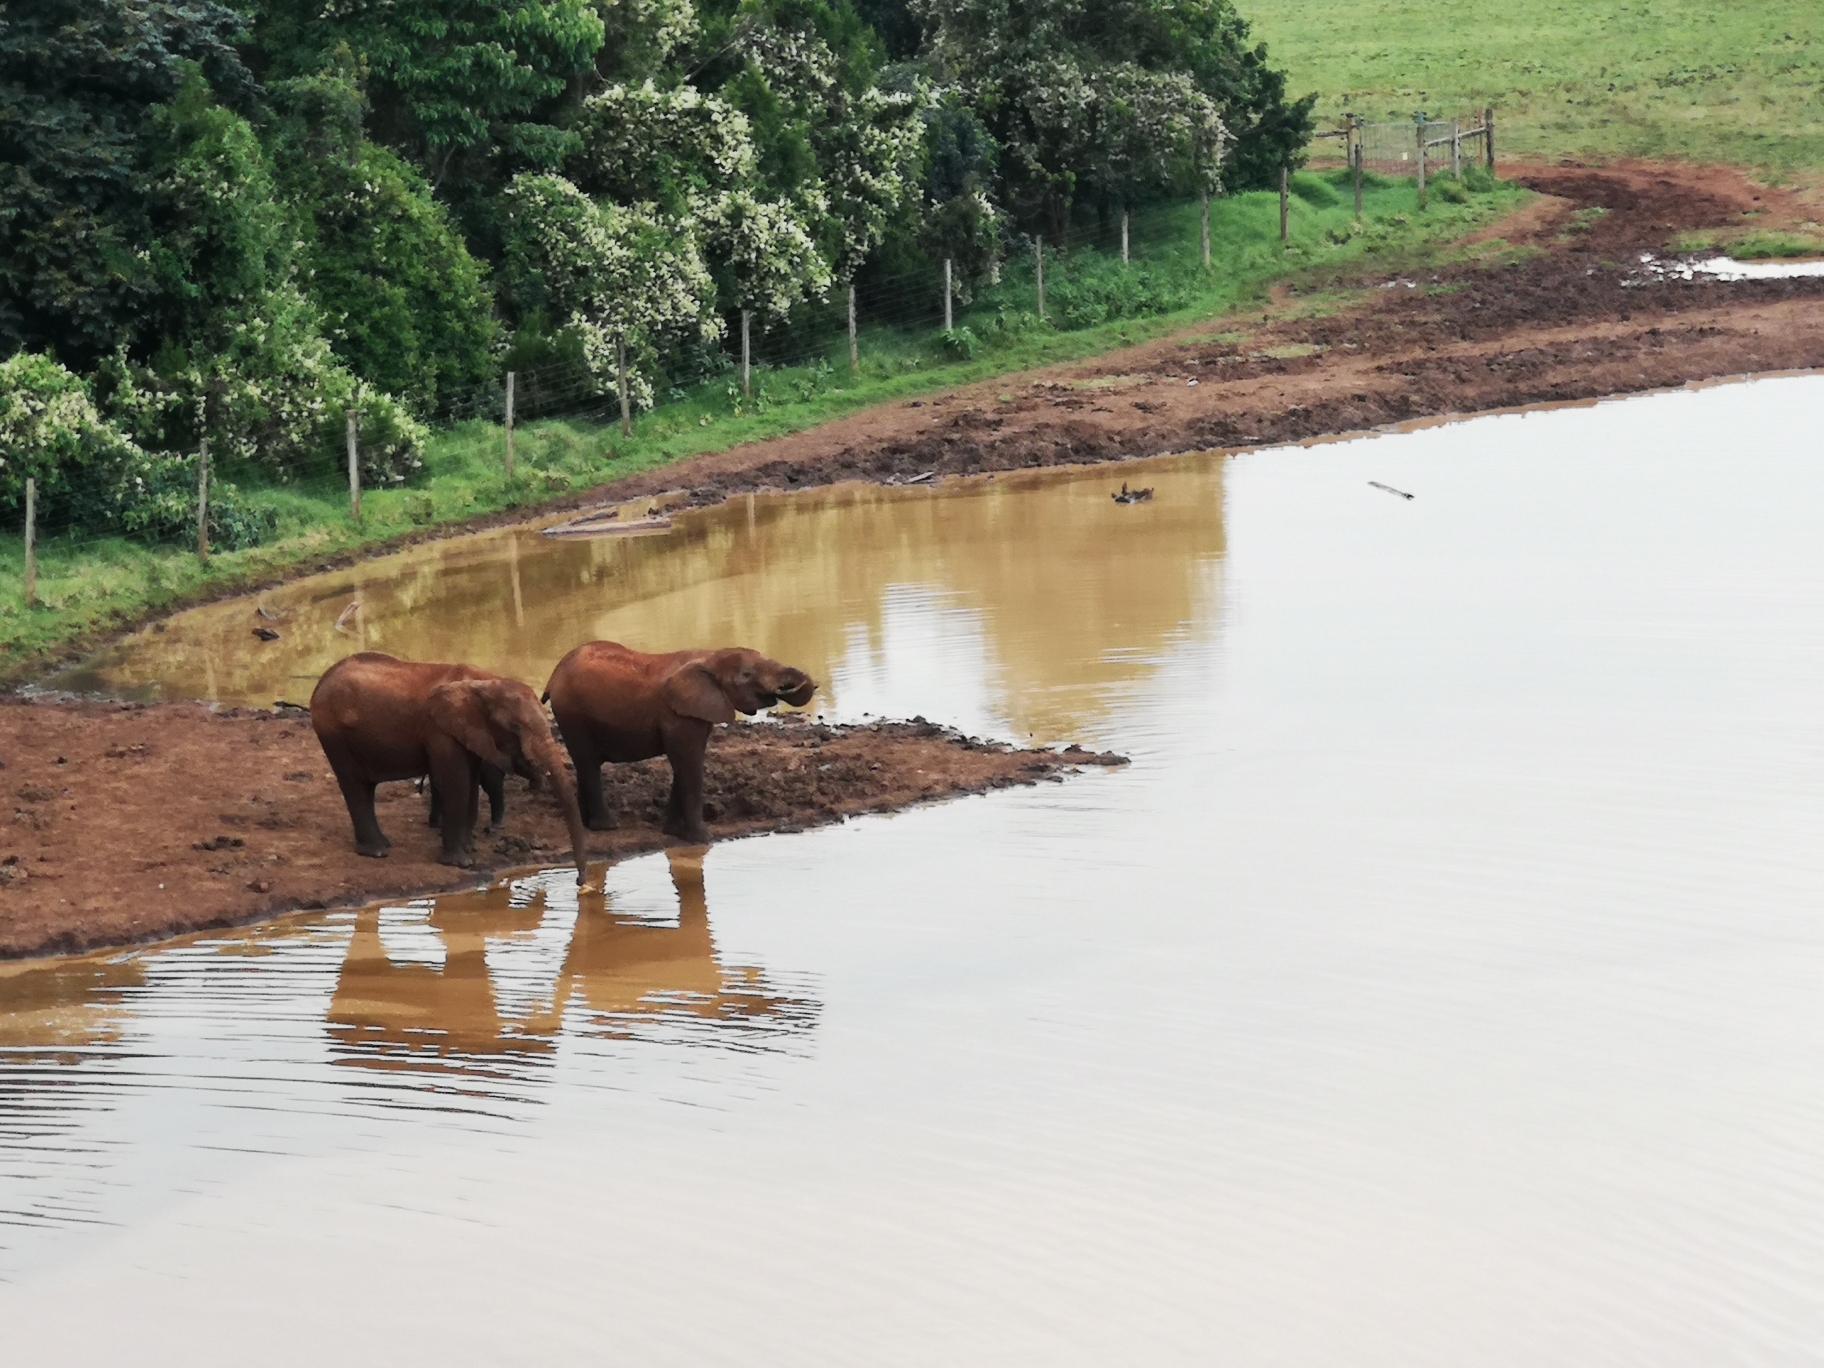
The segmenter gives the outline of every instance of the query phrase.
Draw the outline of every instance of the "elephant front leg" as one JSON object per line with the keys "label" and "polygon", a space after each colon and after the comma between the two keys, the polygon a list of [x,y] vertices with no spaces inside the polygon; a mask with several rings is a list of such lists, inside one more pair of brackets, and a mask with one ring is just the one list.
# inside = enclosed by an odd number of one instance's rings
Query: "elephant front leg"
{"label": "elephant front leg", "polygon": [[472,842],[473,829],[478,809],[477,801],[480,779],[478,758],[452,742],[435,747],[432,756],[432,782],[442,798],[442,846],[438,863],[466,868],[473,865]]}
{"label": "elephant front leg", "polygon": [[704,817],[705,764],[709,727],[705,725],[666,737],[666,754],[672,770],[673,782],[662,831],[690,844],[705,844],[710,840]]}

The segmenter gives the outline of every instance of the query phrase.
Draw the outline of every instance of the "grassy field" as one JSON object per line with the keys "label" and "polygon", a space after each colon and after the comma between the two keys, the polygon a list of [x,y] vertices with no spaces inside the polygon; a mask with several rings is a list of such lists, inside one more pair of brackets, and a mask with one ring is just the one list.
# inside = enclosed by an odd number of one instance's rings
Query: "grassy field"
{"label": "grassy field", "polygon": [[1031,262],[1012,262],[999,286],[975,297],[948,341],[927,330],[864,329],[860,372],[848,372],[845,337],[832,338],[827,354],[757,372],[754,396],[744,399],[728,372],[639,417],[634,437],[623,440],[613,420],[549,420],[517,429],[515,480],[504,479],[501,430],[493,423],[470,422],[440,434],[427,454],[425,475],[408,488],[366,493],[360,525],[349,519],[345,476],[326,465],[319,479],[281,489],[256,487],[242,474],[241,493],[276,510],[279,532],[258,548],[214,555],[205,565],[190,549],[80,534],[40,537],[37,607],[23,607],[23,545],[16,531],[0,540],[0,679],[33,677],[75,643],[169,605],[220,593],[415,531],[541,501],[692,455],[808,428],[868,405],[1051,362],[1090,356],[1207,320],[1261,299],[1273,281],[1379,258],[1393,269],[1440,258],[1464,232],[1517,206],[1526,193],[1507,185],[1435,194],[1421,211],[1411,182],[1370,184],[1360,223],[1338,182],[1307,173],[1297,179],[1289,248],[1277,242],[1277,196],[1248,193],[1212,205],[1213,269],[1201,267],[1195,205],[1135,216],[1133,262],[1088,245],[1047,260],[1047,322],[1036,319]]}
{"label": "grassy field", "polygon": [[1775,176],[1815,182],[1824,170],[1824,7],[1812,0],[1631,0],[1521,0],[1471,5],[1440,0],[1358,0],[1348,5],[1314,5],[1298,0],[1250,0],[1242,8],[1277,64],[1289,67],[1294,92],[1318,91],[1325,127],[1349,109],[1373,119],[1409,119],[1418,108],[1444,119],[1492,104],[1497,107],[1498,153],[1553,157],[1670,157],[1741,164]]}

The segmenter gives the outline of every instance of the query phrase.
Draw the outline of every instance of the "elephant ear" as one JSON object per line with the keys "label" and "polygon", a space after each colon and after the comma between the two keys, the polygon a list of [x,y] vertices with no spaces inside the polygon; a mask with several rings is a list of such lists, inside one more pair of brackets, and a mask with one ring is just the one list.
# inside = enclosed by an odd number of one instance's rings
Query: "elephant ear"
{"label": "elephant ear", "polygon": [[733,722],[737,713],[715,674],[701,662],[691,662],[677,668],[664,678],[660,687],[661,695],[666,704],[679,715],[696,718],[713,724]]}
{"label": "elephant ear", "polygon": [[511,766],[490,724],[491,702],[490,681],[472,681],[448,682],[432,690],[427,702],[427,716],[431,725],[480,759],[503,769]]}

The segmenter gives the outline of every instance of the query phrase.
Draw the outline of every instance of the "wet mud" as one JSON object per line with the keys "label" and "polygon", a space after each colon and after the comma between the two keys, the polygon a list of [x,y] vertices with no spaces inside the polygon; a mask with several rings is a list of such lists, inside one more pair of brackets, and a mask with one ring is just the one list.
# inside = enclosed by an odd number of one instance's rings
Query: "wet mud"
{"label": "wet mud", "polygon": [[[291,911],[471,887],[492,871],[567,862],[569,844],[556,800],[510,779],[504,831],[477,833],[477,866],[469,871],[438,865],[436,832],[425,823],[426,801],[409,782],[380,786],[378,817],[395,844],[385,861],[356,856],[345,808],[305,714],[218,711],[198,705],[61,704],[41,699],[0,706],[0,958],[71,952],[244,923]],[[716,732],[707,760],[706,795],[713,838],[806,829],[860,814],[1063,777],[1082,768],[1125,763],[1118,757],[1079,750],[1035,751],[978,741],[921,721],[843,727],[783,719],[775,723],[739,723]],[[607,769],[608,793],[620,816],[620,828],[590,835],[590,857],[611,860],[676,844],[657,829],[671,778],[663,760]]]}

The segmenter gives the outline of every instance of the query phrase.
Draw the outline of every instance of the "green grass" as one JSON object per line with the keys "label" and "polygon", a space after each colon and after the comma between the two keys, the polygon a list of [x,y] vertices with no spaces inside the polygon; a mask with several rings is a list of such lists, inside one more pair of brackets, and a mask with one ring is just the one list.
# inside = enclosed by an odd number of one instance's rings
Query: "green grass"
{"label": "green grass", "polygon": [[1824,166],[1824,9],[1813,0],[1761,0],[1734,4],[1708,0],[1513,0],[1500,4],[1467,5],[1436,0],[1360,0],[1350,5],[1314,5],[1301,0],[1251,0],[1242,8],[1276,64],[1288,67],[1293,93],[1318,92],[1324,127],[1350,109],[1373,120],[1409,119],[1417,108],[1444,119],[1494,105],[1497,111],[1497,154],[1558,158],[1669,157],[1737,164],[1776,176],[1811,180]]}
{"label": "green grass", "polygon": [[[1078,246],[1046,260],[1048,320],[1036,318],[1031,261],[1012,261],[999,285],[981,293],[959,314],[951,348],[933,333],[878,327],[862,331],[862,367],[850,375],[843,336],[800,365],[759,369],[752,398],[741,397],[732,374],[722,375],[639,417],[633,438],[621,439],[616,423],[553,420],[521,425],[516,432],[516,478],[503,478],[501,429],[489,422],[469,422],[438,435],[427,454],[425,474],[411,488],[367,492],[360,525],[349,520],[345,478],[326,468],[321,479],[286,488],[261,488],[240,476],[242,494],[276,510],[279,530],[264,546],[199,560],[191,549],[77,535],[45,537],[39,544],[38,606],[22,606],[23,545],[16,533],[0,539],[0,680],[27,679],[85,640],[186,601],[215,596],[424,529],[543,501],[696,454],[809,428],[861,408],[1050,363],[1087,357],[1260,307],[1272,283],[1286,279],[1317,286],[1327,272],[1381,262],[1391,272],[1459,257],[1452,240],[1522,203],[1527,193],[1506,184],[1451,204],[1437,195],[1421,210],[1412,183],[1368,180],[1362,221],[1356,221],[1345,181],[1305,175],[1295,185],[1289,246],[1279,244],[1277,196],[1257,192],[1212,204],[1213,269],[1201,266],[1194,204],[1135,215],[1133,262],[1124,264],[1112,253]],[[1305,314],[1336,306],[1337,295],[1308,287],[1295,308]]]}

